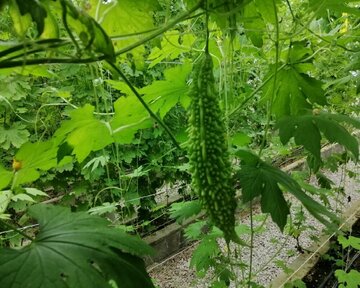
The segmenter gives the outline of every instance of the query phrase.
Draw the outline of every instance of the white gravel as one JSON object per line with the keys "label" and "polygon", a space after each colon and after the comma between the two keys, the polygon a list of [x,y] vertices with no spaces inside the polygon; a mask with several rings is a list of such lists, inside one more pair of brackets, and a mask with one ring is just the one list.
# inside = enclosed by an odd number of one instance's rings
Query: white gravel
{"label": "white gravel", "polygon": [[[255,281],[266,286],[282,271],[275,262],[283,261],[288,264],[292,262],[299,254],[296,249],[296,240],[290,236],[281,233],[276,225],[272,222],[269,216],[265,224],[266,228],[264,232],[256,234],[254,238],[253,261],[253,271],[256,275]],[[212,278],[217,277],[208,273],[204,279],[197,278],[194,270],[190,268],[190,261],[192,254],[198,243],[193,244],[174,256],[160,263],[155,263],[148,269],[156,285],[160,288],[184,288],[188,287],[201,288],[209,287]],[[344,177],[343,169],[347,168],[359,174],[358,167],[353,164],[348,164],[347,167],[342,167],[335,173],[328,172],[324,173],[335,183],[335,187],[344,187],[344,192],[334,194],[338,201],[334,199],[330,200],[331,206],[334,210],[340,208],[343,212],[354,201],[360,199],[359,186],[359,177],[355,178]],[[307,217],[305,225],[310,228],[305,230],[300,237],[300,243],[303,248],[309,247],[313,241],[312,237],[321,235],[323,225],[311,217]],[[249,249],[241,246],[241,258],[245,263],[249,263]],[[240,223],[250,225],[250,216],[242,216]],[[291,196],[287,195],[287,199],[291,201],[293,208],[298,206],[298,201]],[[242,277],[241,270],[236,270],[239,282]],[[226,247],[225,243],[221,242],[222,249],[225,251]],[[259,207],[254,207],[254,212],[259,213]],[[352,202],[347,202],[350,195]],[[231,287],[235,287],[234,283]]]}

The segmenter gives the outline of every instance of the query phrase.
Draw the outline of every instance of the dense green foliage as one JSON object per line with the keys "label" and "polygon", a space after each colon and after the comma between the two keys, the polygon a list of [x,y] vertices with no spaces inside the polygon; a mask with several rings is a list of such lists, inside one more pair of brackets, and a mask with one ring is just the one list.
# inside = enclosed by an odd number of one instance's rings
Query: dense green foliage
{"label": "dense green foliage", "polygon": [[[92,286],[88,286],[85,277],[79,276],[84,287],[95,287],[133,280],[133,287],[138,287],[136,281],[148,281],[140,256],[146,252],[141,245],[127,249],[113,237],[129,241],[126,235],[106,227],[106,223],[83,212],[106,216],[113,226],[144,234],[155,228],[157,220],[168,221],[169,198],[183,201],[170,206],[172,217],[181,221],[201,212],[199,201],[191,198],[199,197],[209,217],[190,225],[186,231],[188,237],[202,241],[190,264],[202,273],[212,268],[218,276],[211,287],[225,287],[231,282],[253,288],[252,263],[247,263],[245,279],[237,280],[231,269],[231,262],[218,246],[217,239],[236,240],[252,251],[253,247],[239,238],[250,234],[250,243],[258,227],[253,223],[247,228],[235,222],[235,208],[249,205],[251,210],[255,201],[260,200],[262,212],[268,214],[280,228],[298,240],[304,217],[302,208],[295,213],[295,223],[291,218],[292,207],[284,195],[285,191],[293,194],[310,213],[328,228],[334,230],[339,217],[328,209],[333,184],[320,172],[325,168],[335,169],[351,159],[356,162],[359,157],[359,143],[353,132],[360,127],[358,94],[360,90],[359,2],[351,0],[241,0],[237,1],[153,0],[96,1],[92,0],[0,0],[0,224],[6,231],[0,233],[0,246],[19,246],[26,234],[16,228],[32,223],[32,216],[40,223],[40,231],[31,244],[20,250],[0,249],[0,271],[15,271],[20,258],[6,265],[7,257],[31,255],[49,244],[51,249],[74,249],[69,243],[49,243],[42,237],[50,232],[41,224],[52,218],[57,221],[56,236],[69,231],[67,240],[85,244],[109,257],[108,262],[96,256],[95,264],[90,267],[84,260],[89,251],[81,250],[75,257],[83,271],[97,270]],[[308,171],[296,177],[286,174],[272,164],[281,162],[284,157],[307,157]],[[26,281],[30,287],[47,287],[40,274],[53,275],[44,270],[27,275],[25,270],[13,275],[19,288]],[[97,229],[108,236],[84,236],[66,221],[79,217],[92,222],[86,229]],[[340,144],[345,150],[344,154],[324,159],[321,155],[321,146],[327,142]],[[77,214],[71,214],[62,209],[31,205],[46,201],[69,207]],[[322,190],[305,183],[314,173]],[[73,287],[81,287],[70,272],[64,274]],[[163,184],[177,186],[179,190],[168,196]],[[64,261],[67,256],[64,250],[62,256],[57,255],[56,261]],[[321,204],[308,195],[307,191],[323,200]],[[193,191],[186,189],[192,176]],[[1,281],[14,281],[9,278],[0,277]]]}

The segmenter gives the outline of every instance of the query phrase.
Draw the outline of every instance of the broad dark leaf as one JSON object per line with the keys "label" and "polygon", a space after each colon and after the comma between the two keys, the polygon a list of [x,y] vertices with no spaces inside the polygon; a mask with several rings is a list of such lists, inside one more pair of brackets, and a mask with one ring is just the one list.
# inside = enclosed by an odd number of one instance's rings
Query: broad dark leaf
{"label": "broad dark leaf", "polygon": [[[310,109],[314,103],[322,105],[326,105],[326,100],[324,91],[321,86],[322,82],[305,74],[300,72],[293,66],[289,66],[277,72],[277,80],[275,84],[274,81],[270,81],[263,87],[263,101],[267,101],[273,98],[272,112],[279,118],[285,116],[301,114],[304,109]],[[273,66],[265,78],[266,80],[275,73]]]}
{"label": "broad dark leaf", "polygon": [[47,288],[69,287],[84,288],[112,287],[109,283],[110,279],[117,283],[118,287],[154,287],[146,272],[143,260],[137,256],[151,253],[151,249],[139,239],[128,235],[123,231],[108,227],[108,223],[105,219],[82,212],[78,213],[72,213],[66,208],[38,204],[29,208],[29,214],[39,221],[40,231],[36,238],[29,246],[19,249],[4,248],[0,250],[0,287],[22,288],[26,287]]}
{"label": "broad dark leaf", "polygon": [[346,13],[353,14],[359,16],[360,16],[360,14],[359,9],[350,5],[348,5],[352,2],[357,2],[353,0],[340,0],[342,1],[336,0],[310,0],[309,3],[309,9],[310,11],[315,13],[316,16],[321,16],[319,17],[327,18],[329,14],[329,10],[333,12],[339,13]]}
{"label": "broad dark leaf", "polygon": [[241,169],[238,174],[242,189],[243,200],[245,203],[251,201],[256,197],[261,196],[261,204],[262,212],[270,214],[273,220],[279,227],[282,231],[286,223],[289,212],[289,208],[276,181],[273,180],[269,172],[272,167],[263,162],[258,157],[256,162],[253,161],[256,156],[246,151],[241,150],[236,153],[243,161]]}
{"label": "broad dark leaf", "polygon": [[276,127],[279,128],[279,135],[282,143],[285,144],[293,137],[297,145],[303,145],[305,149],[309,151],[315,159],[315,163],[321,163],[321,158],[320,150],[321,148],[321,132],[330,143],[339,143],[352,153],[356,161],[359,157],[359,144],[356,138],[349,133],[345,127],[340,124],[341,123],[350,124],[356,128],[360,128],[360,121],[345,115],[319,112],[320,113],[307,114],[299,116],[294,116],[290,117],[286,116],[281,118],[277,123]]}
{"label": "broad dark leaf", "polygon": [[59,143],[65,138],[68,145],[67,152],[70,150],[69,146],[74,147],[72,152],[80,163],[93,151],[96,151],[101,149],[113,142],[113,139],[110,130],[104,122],[95,118],[93,113],[95,108],[87,103],[85,106],[69,112],[71,119],[69,120],[62,121],[61,125],[55,133],[55,137],[57,138]]}
{"label": "broad dark leaf", "polygon": [[[289,210],[289,208],[282,194],[280,186],[295,196],[314,217],[329,228],[334,228],[334,223],[338,222],[337,217],[326,208],[314,200],[305,193],[297,182],[284,172],[277,168],[271,166],[263,161],[255,155],[248,151],[240,150],[235,153],[242,160],[241,169],[238,173],[239,178],[242,188],[244,202],[248,202],[258,196],[261,196],[261,207],[263,212],[269,213],[276,224],[283,230]],[[253,159],[257,158],[256,163]]]}

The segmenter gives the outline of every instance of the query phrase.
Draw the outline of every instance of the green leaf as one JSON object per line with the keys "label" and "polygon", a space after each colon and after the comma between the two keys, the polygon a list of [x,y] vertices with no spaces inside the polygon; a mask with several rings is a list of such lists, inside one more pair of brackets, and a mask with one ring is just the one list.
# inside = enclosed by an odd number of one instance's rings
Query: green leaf
{"label": "green leaf", "polygon": [[343,146],[352,153],[356,160],[359,158],[359,144],[356,138],[349,133],[346,129],[331,118],[328,118],[323,114],[316,118],[316,123],[319,128],[327,139],[332,143],[338,143]]}
{"label": "green leaf", "polygon": [[[243,199],[244,202],[248,202],[258,196],[261,196],[261,204],[262,210],[271,214],[272,218],[282,231],[283,230],[289,210],[288,206],[281,192],[280,187],[282,187],[296,197],[313,216],[326,226],[334,229],[336,228],[334,224],[339,222],[338,218],[325,207],[320,204],[304,193],[299,184],[283,171],[264,162],[255,155],[250,152],[244,150],[240,150],[235,153],[242,160],[241,169],[237,174],[242,185]],[[253,160],[257,158],[257,162]]]}
{"label": "green leaf", "polygon": [[68,144],[74,148],[72,153],[76,155],[77,160],[81,163],[92,151],[96,151],[101,149],[113,142],[109,127],[107,127],[105,123],[95,118],[93,114],[94,112],[94,107],[88,104],[83,107],[72,111],[70,113],[71,120],[63,121],[59,129],[56,131],[54,136],[61,140],[65,138]]}
{"label": "green leaf", "polygon": [[[271,24],[276,25],[276,19],[274,7],[274,1],[272,0],[254,0],[256,6],[262,17],[266,22]],[[279,2],[279,0],[275,0],[275,2]]]}
{"label": "green leaf", "polygon": [[[267,101],[273,98],[273,102],[272,111],[278,118],[286,115],[299,115],[305,109],[310,109],[314,103],[322,105],[326,105],[326,98],[323,89],[321,88],[322,82],[311,77],[306,74],[300,73],[292,66],[288,66],[288,67],[277,72],[276,84],[274,87],[274,81],[269,81],[263,88],[264,95],[263,96],[263,101]],[[265,77],[266,80],[269,77],[274,74],[274,66],[271,70]]]}
{"label": "green leaf", "polygon": [[83,169],[91,168],[91,172],[92,172],[99,167],[104,167],[109,161],[109,156],[98,156],[93,158],[88,162],[84,165]]}
{"label": "green leaf", "polygon": [[0,219],[5,220],[11,220],[11,215],[9,214],[4,214],[0,213]]}
{"label": "green leaf", "polygon": [[261,183],[264,185],[261,200],[261,208],[263,213],[270,213],[273,220],[279,227],[282,232],[287,222],[287,217],[290,211],[288,205],[283,196],[281,189],[276,181],[265,181]]}
{"label": "green leaf", "polygon": [[289,213],[289,208],[287,203],[284,198],[277,182],[272,179],[270,172],[271,167],[266,164],[259,159],[257,163],[245,162],[241,165],[241,169],[238,173],[242,188],[242,194],[244,203],[248,202],[258,196],[261,196],[261,208],[263,213],[270,213],[273,220],[279,227],[282,232],[287,220],[287,216]]}
{"label": "green leaf", "polygon": [[148,128],[152,126],[152,121],[148,113],[138,99],[133,95],[126,97],[121,97],[116,101],[114,105],[115,109],[115,115],[110,124],[112,130],[113,136],[116,142],[122,144],[131,144],[135,134],[139,129],[143,129]]}
{"label": "green leaf", "polygon": [[3,76],[0,77],[1,82],[0,83],[0,100],[5,102],[8,106],[9,104],[9,100],[11,104],[13,100],[14,101],[17,101],[26,98],[31,89],[31,87],[24,77],[21,77],[17,75],[14,75],[9,77]]}
{"label": "green leaf", "polygon": [[244,11],[244,19],[245,17],[244,26],[246,35],[251,41],[253,43],[255,47],[261,48],[262,47],[264,43],[263,38],[263,34],[265,34],[261,31],[265,30],[266,26],[257,9],[254,1],[253,0],[250,4],[245,6]]}
{"label": "green leaf", "polygon": [[188,87],[186,83],[186,79],[191,71],[191,66],[187,63],[173,68],[167,69],[164,74],[166,80],[155,81],[150,85],[143,88],[138,92],[145,95],[144,99],[149,105],[152,111],[158,112],[162,119],[177,103],[187,103],[188,101],[187,90],[188,92]]}
{"label": "green leaf", "polygon": [[338,238],[338,242],[341,244],[344,249],[350,246],[358,250],[360,250],[360,238],[358,237],[350,236],[347,238],[342,235],[341,234]]}
{"label": "green leaf", "polygon": [[266,28],[265,24],[258,11],[255,1],[252,1],[252,2],[245,6],[243,11],[244,15],[244,28],[246,28],[245,32],[247,36],[256,47],[261,48],[263,45],[263,33],[262,31],[266,29]]}
{"label": "green leaf", "polygon": [[333,190],[331,190],[323,188],[319,188],[312,185],[302,179],[296,179],[299,184],[303,190],[304,190],[311,193],[312,195],[316,195],[319,196],[319,197],[325,205],[329,205],[330,207],[330,203],[328,199],[328,198],[334,196],[334,194]]}
{"label": "green leaf", "polygon": [[11,200],[16,202],[16,201],[20,200],[21,201],[33,202],[33,203],[35,202],[33,198],[30,196],[26,194],[22,193],[15,195],[11,197]]}
{"label": "green leaf", "polygon": [[126,83],[122,81],[116,80],[115,80],[108,79],[104,81],[107,83],[113,88],[120,91],[122,93],[127,95],[128,96],[133,95],[133,93],[131,89]]}
{"label": "green leaf", "polygon": [[[152,50],[148,58],[151,62],[148,68],[151,68],[162,61],[167,59],[172,60],[178,58],[180,54],[190,51],[192,46],[196,39],[196,37],[192,34],[186,34],[182,36],[178,30],[170,30],[165,33],[161,42],[161,48],[155,47]],[[182,40],[182,44],[180,44],[180,39]]]}
{"label": "green leaf", "polygon": [[233,145],[241,147],[241,146],[245,146],[251,143],[252,140],[251,137],[244,133],[240,132],[238,132],[230,138],[230,144]]}
{"label": "green leaf", "polygon": [[9,149],[11,145],[17,148],[18,148],[23,144],[28,141],[30,134],[25,128],[27,126],[18,123],[14,123],[9,129],[5,129],[4,127],[0,127],[0,145],[3,149],[7,150]]}
{"label": "green leaf", "polygon": [[39,35],[41,35],[44,30],[44,25],[45,27],[44,20],[47,15],[47,12],[43,6],[38,1],[32,0],[24,1],[20,0],[16,0],[16,2],[19,8],[21,15],[25,15],[25,14],[29,13],[32,19],[36,24]]}
{"label": "green leaf", "polygon": [[[16,33],[20,36],[24,36],[27,30],[30,26],[32,21],[31,15],[27,13],[26,8],[26,6],[30,3],[26,3],[28,1],[21,1],[25,3],[23,3],[17,0],[18,1],[9,1],[9,14],[12,20],[14,29]],[[35,4],[34,8],[39,6]],[[30,1],[28,2],[32,2],[34,1]]]}
{"label": "green leaf", "polygon": [[335,184],[332,180],[322,173],[321,172],[317,172],[316,175],[318,185],[322,188],[327,189],[331,189],[334,184],[335,186]]}
{"label": "green leaf", "polygon": [[334,0],[309,0],[309,9],[311,12],[315,12],[315,15],[320,16],[326,18],[328,17],[329,10],[340,13],[348,13],[360,16],[360,13],[357,8],[349,6],[349,3],[353,2],[357,2],[358,1],[350,0],[340,0],[342,1]]}
{"label": "green leaf", "polygon": [[[3,75],[12,75],[16,74],[24,76],[32,75],[42,77],[48,77],[48,78],[52,77],[56,77],[56,75],[50,70],[48,66],[44,66],[38,65],[37,66],[33,65],[26,65],[28,66],[16,67],[8,68],[4,68],[0,69],[0,74]],[[6,97],[10,99],[12,98]],[[23,96],[26,97],[26,95]]]}
{"label": "green leaf", "polygon": [[[289,50],[288,61],[291,63],[295,63],[299,62],[305,58],[310,56],[313,52],[306,41],[302,41],[293,41]],[[311,63],[299,63],[301,64],[305,64],[309,65],[309,64],[313,66]],[[296,65],[296,70],[301,73],[297,68],[300,67]]]}
{"label": "green leaf", "polygon": [[357,271],[352,269],[349,273],[344,272],[346,271],[341,270],[337,270],[335,271],[335,275],[337,278],[340,285],[339,287],[341,287],[341,283],[342,283],[347,285],[342,287],[351,288],[358,288],[360,285],[360,272]]}
{"label": "green leaf", "polygon": [[71,213],[68,208],[40,205],[34,205],[29,210],[29,214],[39,221],[40,231],[33,242],[29,245],[20,249],[14,249],[4,248],[0,250],[0,286],[17,288],[24,287],[24,283],[29,287],[47,288],[52,287],[70,287],[85,288],[112,287],[108,282],[112,280],[120,287],[154,287],[146,272],[144,262],[138,256],[151,253],[152,249],[138,238],[128,235],[121,230],[108,227],[108,222],[100,217],[89,215],[83,212]]}
{"label": "green leaf", "polygon": [[172,204],[170,210],[170,216],[172,219],[176,219],[177,222],[180,223],[189,218],[200,213],[202,208],[201,204],[199,200],[192,200],[194,201],[190,201],[175,203]]}
{"label": "green leaf", "polygon": [[[138,40],[142,40],[143,35],[139,32],[147,31],[155,27],[154,24],[154,14],[159,5],[157,0],[138,0],[135,2],[132,0],[125,0],[108,3],[106,2],[99,2],[96,0],[90,0],[90,10],[87,12],[93,17],[99,20],[101,26],[109,36],[116,36],[134,33],[139,33],[139,35],[135,35],[129,39],[121,38],[114,40],[114,44],[117,49],[120,49],[132,44]],[[143,59],[143,55],[145,51],[144,46],[142,46],[131,50],[131,52],[138,61],[139,58]]]}
{"label": "green leaf", "polygon": [[21,168],[15,173],[14,178],[14,187],[18,186],[25,183],[29,183],[34,181],[38,179],[40,175],[39,171],[46,171],[56,166],[56,162],[57,146],[53,142],[49,141],[47,142],[42,142],[30,143],[28,142],[21,146],[21,147],[15,156],[16,161],[21,162]]}
{"label": "green leaf", "polygon": [[225,281],[215,281],[217,282],[213,282],[210,287],[211,288],[227,288],[228,286]]}
{"label": "green leaf", "polygon": [[321,156],[320,152],[321,148],[321,135],[319,130],[313,122],[311,117],[303,118],[305,117],[297,117],[293,116],[291,117],[284,117],[279,120],[276,125],[279,129],[279,134],[281,142],[285,144],[293,137],[297,145],[303,145],[305,149],[312,153],[316,159],[321,160]]}
{"label": "green leaf", "polygon": [[29,194],[33,196],[44,196],[48,197],[48,194],[42,191],[35,188],[24,188],[27,194]]}
{"label": "green leaf", "polygon": [[199,221],[192,223],[189,225],[184,229],[185,235],[186,238],[192,240],[197,240],[201,239],[201,236],[203,236],[204,230],[204,228],[208,227],[207,225],[207,221]]}
{"label": "green leaf", "polygon": [[199,272],[203,272],[208,270],[211,265],[214,261],[214,259],[213,259],[217,254],[221,252],[217,243],[215,239],[211,237],[205,237],[201,242],[194,251],[190,262],[190,267],[195,267],[196,271]]}
{"label": "green leaf", "polygon": [[13,177],[13,172],[7,170],[0,165],[0,190],[4,189],[5,188],[10,184]]}
{"label": "green leaf", "polygon": [[354,127],[355,128],[360,129],[360,119],[356,118],[353,118],[343,114],[333,114],[325,112],[320,112],[320,116],[321,115],[326,118],[341,123],[346,123]]}
{"label": "green leaf", "polygon": [[40,2],[35,0],[21,1],[23,0],[16,0],[14,1],[9,1],[9,13],[13,21],[14,27],[17,34],[21,37],[25,35],[32,22],[35,22],[38,34],[37,36],[41,36],[43,38],[57,38],[59,33],[58,25],[56,20],[45,1]]}
{"label": "green leaf", "polygon": [[332,143],[339,143],[352,153],[356,160],[359,158],[359,145],[357,139],[353,136],[342,126],[337,122],[345,122],[352,125],[356,128],[358,128],[360,124],[358,120],[339,114],[321,113],[315,113],[313,114],[306,114],[301,116],[283,117],[277,121],[276,127],[279,128],[279,134],[281,142],[285,145],[293,136],[297,145],[303,145],[305,149],[309,151],[316,159],[319,162],[321,162],[321,157],[320,153],[321,145],[321,136],[320,132]]}
{"label": "green leaf", "polygon": [[9,190],[3,190],[5,191],[0,191],[0,214],[4,213],[6,210],[10,201],[12,196],[12,192]]}
{"label": "green leaf", "polygon": [[235,230],[238,236],[241,236],[245,234],[250,234],[251,232],[251,230],[249,226],[244,224],[240,224],[235,226]]}
{"label": "green leaf", "polygon": [[59,2],[52,2],[53,7],[59,11],[63,17],[65,14],[66,21],[70,28],[75,31],[86,48],[93,47],[96,52],[99,52],[105,55],[109,61],[114,62],[115,60],[115,53],[113,44],[110,38],[100,24],[82,10],[78,9],[71,1],[67,0],[62,0],[59,6]]}

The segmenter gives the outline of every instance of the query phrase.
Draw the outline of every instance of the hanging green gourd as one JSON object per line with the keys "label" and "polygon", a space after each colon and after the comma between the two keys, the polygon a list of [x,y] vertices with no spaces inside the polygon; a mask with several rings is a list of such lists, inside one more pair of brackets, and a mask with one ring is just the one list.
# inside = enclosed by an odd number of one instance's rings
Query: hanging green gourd
{"label": "hanging green gourd", "polygon": [[229,243],[231,240],[239,242],[234,229],[235,223],[235,219],[234,215],[236,207],[235,195],[235,191],[231,184],[231,165],[229,159],[225,127],[215,87],[215,81],[213,73],[213,63],[207,47],[205,52],[194,66],[192,87],[189,94],[191,98],[190,114],[189,119],[189,137],[190,135],[189,154],[190,169],[192,176],[192,188],[196,192],[213,224],[223,231],[225,240]]}

